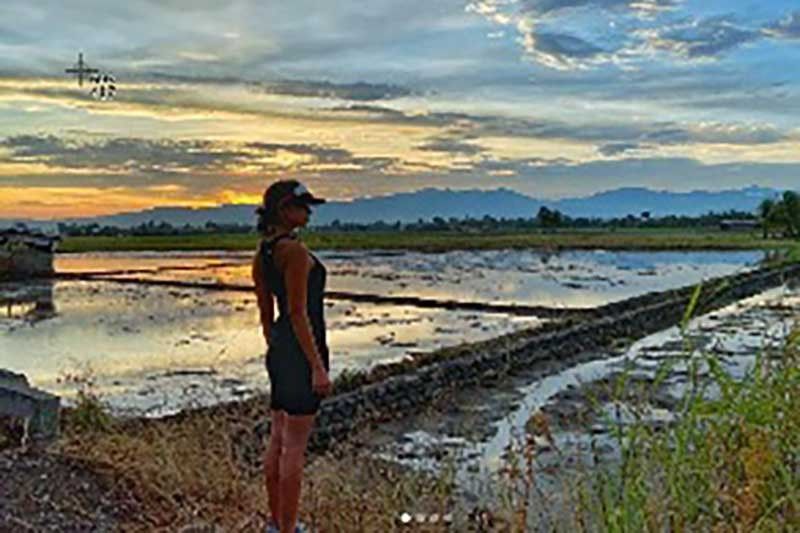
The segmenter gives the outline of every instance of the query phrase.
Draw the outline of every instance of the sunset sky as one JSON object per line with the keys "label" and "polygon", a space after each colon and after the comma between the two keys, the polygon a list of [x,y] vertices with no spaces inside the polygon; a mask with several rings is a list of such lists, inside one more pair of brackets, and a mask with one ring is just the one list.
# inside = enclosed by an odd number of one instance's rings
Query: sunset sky
{"label": "sunset sky", "polygon": [[[507,187],[542,199],[583,195],[627,185],[676,190],[737,188],[752,185],[800,189],[800,9],[796,0],[317,0],[129,0],[121,2],[86,0],[4,0],[0,5],[0,218],[56,218],[130,211],[160,205],[207,205],[257,201],[266,184],[280,177],[299,177],[316,193],[340,200],[436,186],[464,189]],[[75,63],[80,50],[89,65],[114,74],[119,89],[114,101],[97,101],[64,70]]]}

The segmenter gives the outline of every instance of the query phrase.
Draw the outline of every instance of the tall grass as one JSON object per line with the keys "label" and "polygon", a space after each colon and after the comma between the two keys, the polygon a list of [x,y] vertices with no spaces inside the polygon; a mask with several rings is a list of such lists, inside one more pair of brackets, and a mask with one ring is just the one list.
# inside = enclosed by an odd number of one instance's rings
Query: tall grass
{"label": "tall grass", "polygon": [[709,368],[717,394],[712,396],[689,389],[676,423],[663,433],[642,422],[622,427],[619,437],[623,457],[619,467],[603,470],[585,489],[589,509],[606,531],[789,531],[800,527],[800,376],[798,349],[799,334],[796,330],[778,358],[761,354],[743,381],[732,380],[713,357],[702,358]]}

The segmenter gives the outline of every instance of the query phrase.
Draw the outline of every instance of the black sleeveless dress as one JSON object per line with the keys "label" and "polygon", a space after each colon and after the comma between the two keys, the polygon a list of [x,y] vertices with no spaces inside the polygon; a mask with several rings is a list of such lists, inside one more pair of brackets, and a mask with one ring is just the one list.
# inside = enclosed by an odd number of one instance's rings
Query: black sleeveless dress
{"label": "black sleeveless dress", "polygon": [[[269,241],[261,241],[260,252],[263,263],[262,271],[266,285],[277,299],[279,312],[278,318],[271,324],[269,347],[266,358],[266,365],[270,381],[270,408],[284,410],[291,415],[303,415],[316,414],[322,398],[312,390],[312,373],[310,365],[296,337],[289,317],[287,293],[284,278],[274,264],[273,253],[275,243],[286,238],[296,238],[291,235],[282,235]],[[322,358],[325,369],[329,372],[329,352],[326,340],[324,317],[324,291],[326,279],[326,269],[315,255],[311,254],[313,265],[309,273],[307,291],[307,313],[317,347]]]}

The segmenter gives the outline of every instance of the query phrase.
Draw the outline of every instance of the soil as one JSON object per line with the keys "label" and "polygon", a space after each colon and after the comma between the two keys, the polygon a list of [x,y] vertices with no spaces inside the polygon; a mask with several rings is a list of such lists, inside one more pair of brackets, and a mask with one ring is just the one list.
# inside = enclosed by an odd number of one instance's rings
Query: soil
{"label": "soil", "polygon": [[103,467],[61,455],[56,451],[8,449],[0,453],[0,532],[95,532],[118,531],[126,517],[136,516],[138,508],[135,498],[108,475],[103,473]]}

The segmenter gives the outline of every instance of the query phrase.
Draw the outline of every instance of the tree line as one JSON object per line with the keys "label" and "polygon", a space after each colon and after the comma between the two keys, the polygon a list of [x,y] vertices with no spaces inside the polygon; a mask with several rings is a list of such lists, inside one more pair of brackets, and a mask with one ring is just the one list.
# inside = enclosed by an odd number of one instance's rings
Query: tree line
{"label": "tree line", "polygon": [[758,215],[764,238],[768,238],[772,236],[796,238],[800,237],[800,195],[792,191],[787,191],[778,199],[766,199],[759,204]]}
{"label": "tree line", "polygon": [[[353,223],[336,220],[329,224],[314,226],[312,230],[320,232],[387,232],[400,231],[423,232],[429,231],[463,233],[546,231],[561,229],[604,229],[608,230],[632,228],[694,228],[706,229],[719,228],[728,221],[737,221],[747,228],[760,229],[764,237],[785,237],[800,238],[800,198],[797,193],[789,191],[778,198],[764,200],[755,212],[731,210],[719,213],[711,212],[697,216],[673,215],[654,217],[647,211],[609,219],[594,217],[571,217],[557,210],[543,206],[532,217],[498,218],[490,216],[457,218],[434,217],[405,223],[380,221],[369,223]],[[149,222],[125,228],[110,225],[69,223],[59,223],[59,230],[62,235],[81,236],[125,236],[182,235],[202,233],[255,233],[254,224],[220,224],[209,221],[202,225],[173,225],[167,222]]]}

